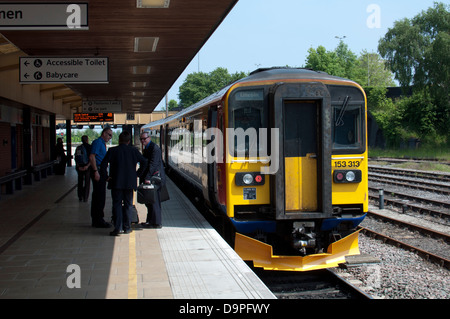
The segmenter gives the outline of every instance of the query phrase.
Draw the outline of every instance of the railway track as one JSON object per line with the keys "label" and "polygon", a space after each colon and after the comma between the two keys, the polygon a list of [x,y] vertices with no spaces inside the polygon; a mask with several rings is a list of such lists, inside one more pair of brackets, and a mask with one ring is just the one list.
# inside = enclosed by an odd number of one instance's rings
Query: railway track
{"label": "railway track", "polygon": [[448,223],[450,219],[450,174],[424,171],[390,168],[379,166],[369,165],[369,199],[379,202],[379,189],[384,189],[384,202],[386,205],[400,208],[403,212],[410,211],[428,215],[443,219],[443,223]]}
{"label": "railway track", "polygon": [[405,169],[388,167],[375,165],[369,165],[369,173],[379,173],[389,175],[397,175],[407,177],[421,178],[450,183],[450,173],[438,172],[421,171],[410,169]]}
{"label": "railway track", "polygon": [[308,272],[265,271],[257,268],[253,270],[259,277],[274,294],[278,299],[355,299],[364,300],[372,299],[372,297],[361,290],[342,277],[332,271],[327,269]]}
{"label": "railway track", "polygon": [[[384,242],[416,253],[425,259],[430,260],[448,269],[450,265],[449,245],[450,241],[449,229],[450,211],[450,174],[403,169],[391,168],[369,165],[369,199],[380,202],[379,188],[384,190],[384,204],[389,207],[397,207],[401,209],[394,219],[395,212],[391,211],[376,213],[370,210],[366,219],[361,225],[363,229],[362,232],[371,237],[380,239]],[[425,215],[434,216],[430,220],[426,219]]]}
{"label": "railway track", "polygon": [[[366,219],[361,226],[363,233],[373,238],[382,240],[385,243],[393,245],[416,253],[423,258],[436,263],[443,267],[450,269],[450,256],[449,252],[450,234],[427,227],[422,226],[397,219],[371,211],[369,211]],[[392,225],[390,227],[386,223]]]}
{"label": "railway track", "polygon": [[[416,196],[398,192],[399,191],[391,191],[387,189],[384,189],[384,202],[387,206],[391,206],[400,208],[404,212],[410,210],[421,214],[425,214],[433,216],[440,218],[450,219],[449,202],[438,201]],[[379,188],[375,187],[369,187],[369,199],[373,200],[379,203]]]}
{"label": "railway track", "polygon": [[374,173],[370,173],[369,178],[372,182],[385,183],[402,187],[409,188],[438,193],[445,195],[450,195],[450,184],[448,185],[436,182],[424,181],[417,181],[417,179],[408,178],[404,178],[396,176],[387,176],[383,174]]}

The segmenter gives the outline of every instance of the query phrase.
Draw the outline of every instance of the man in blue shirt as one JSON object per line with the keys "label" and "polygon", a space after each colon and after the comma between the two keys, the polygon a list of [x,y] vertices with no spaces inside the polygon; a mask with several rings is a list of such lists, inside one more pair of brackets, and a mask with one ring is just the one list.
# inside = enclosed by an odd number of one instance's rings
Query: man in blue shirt
{"label": "man in blue shirt", "polygon": [[92,180],[93,188],[91,204],[91,210],[92,226],[98,228],[108,228],[112,225],[104,221],[104,211],[106,196],[106,179],[107,173],[101,174],[99,171],[101,163],[107,152],[106,144],[112,139],[112,131],[110,127],[103,128],[103,130],[100,137],[92,142],[91,154],[90,154],[89,158],[92,170],[91,176]]}

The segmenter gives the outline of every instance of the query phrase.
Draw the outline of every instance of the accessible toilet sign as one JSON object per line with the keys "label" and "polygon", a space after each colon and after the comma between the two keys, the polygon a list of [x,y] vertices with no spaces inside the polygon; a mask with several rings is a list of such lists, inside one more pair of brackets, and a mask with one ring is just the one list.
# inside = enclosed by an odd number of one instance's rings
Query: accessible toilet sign
{"label": "accessible toilet sign", "polygon": [[21,2],[2,2],[0,5],[0,30],[88,30],[88,3],[43,3]]}
{"label": "accessible toilet sign", "polygon": [[108,58],[106,57],[44,57],[20,57],[20,83],[38,83],[42,84],[47,83],[84,84],[105,84],[109,83],[108,68]]}

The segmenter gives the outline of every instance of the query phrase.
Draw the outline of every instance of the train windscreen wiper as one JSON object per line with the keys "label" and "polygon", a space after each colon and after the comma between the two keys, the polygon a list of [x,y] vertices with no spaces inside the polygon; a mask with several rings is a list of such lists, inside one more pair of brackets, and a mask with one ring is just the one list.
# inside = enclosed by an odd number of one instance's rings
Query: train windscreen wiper
{"label": "train windscreen wiper", "polygon": [[338,116],[335,121],[335,126],[343,126],[344,124],[343,117],[345,113],[347,107],[350,99],[350,96],[346,96],[343,103],[342,107]]}

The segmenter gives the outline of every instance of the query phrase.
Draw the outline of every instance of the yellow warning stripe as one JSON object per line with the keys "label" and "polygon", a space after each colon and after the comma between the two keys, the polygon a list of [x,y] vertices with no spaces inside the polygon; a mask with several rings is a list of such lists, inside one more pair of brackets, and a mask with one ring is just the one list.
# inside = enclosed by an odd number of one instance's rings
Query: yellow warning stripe
{"label": "yellow warning stripe", "polygon": [[128,291],[128,299],[137,299],[137,284],[136,261],[136,240],[135,233],[134,231],[129,234],[129,268]]}

